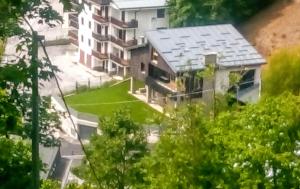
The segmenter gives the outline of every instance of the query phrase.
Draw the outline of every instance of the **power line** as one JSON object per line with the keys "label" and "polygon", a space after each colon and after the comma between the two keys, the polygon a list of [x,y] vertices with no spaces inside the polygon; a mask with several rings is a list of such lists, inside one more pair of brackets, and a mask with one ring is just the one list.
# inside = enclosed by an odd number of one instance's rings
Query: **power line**
{"label": "power line", "polygon": [[56,75],[53,69],[53,65],[50,59],[47,51],[46,50],[45,46],[41,40],[39,40],[40,43],[47,59],[49,62],[51,66],[51,71],[55,79],[56,84],[58,88],[62,99],[65,106],[70,119],[73,127],[78,137],[78,140],[82,148],[87,160],[90,167],[95,178],[96,179],[99,186],[99,188],[101,188],[101,184],[99,179],[96,173],[95,168],[94,168],[92,163],[90,160],[86,150],[81,139],[78,131],[75,125],[75,123],[71,115],[70,109],[69,108],[64,97],[64,95],[62,91]]}

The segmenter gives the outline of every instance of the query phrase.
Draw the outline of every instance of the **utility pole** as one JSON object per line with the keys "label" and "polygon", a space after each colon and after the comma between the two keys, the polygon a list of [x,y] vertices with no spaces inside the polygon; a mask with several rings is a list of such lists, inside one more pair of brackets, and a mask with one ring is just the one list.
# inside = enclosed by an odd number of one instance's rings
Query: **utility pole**
{"label": "utility pole", "polygon": [[32,129],[31,133],[32,141],[32,189],[39,189],[40,185],[40,177],[39,173],[40,169],[39,163],[39,103],[38,82],[38,37],[37,32],[34,31],[32,34],[31,64],[31,70],[32,92],[32,96],[31,100],[32,110]]}

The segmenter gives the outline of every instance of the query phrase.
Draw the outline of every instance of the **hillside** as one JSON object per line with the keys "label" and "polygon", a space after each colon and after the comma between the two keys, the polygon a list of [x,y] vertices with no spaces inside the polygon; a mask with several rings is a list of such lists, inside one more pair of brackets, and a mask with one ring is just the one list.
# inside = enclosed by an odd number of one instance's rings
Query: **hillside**
{"label": "hillside", "polygon": [[255,45],[258,50],[262,54],[267,57],[275,50],[283,47],[287,47],[295,45],[300,44],[300,0],[279,0],[275,4],[258,14],[251,19],[245,24],[241,27],[241,31],[252,44]]}

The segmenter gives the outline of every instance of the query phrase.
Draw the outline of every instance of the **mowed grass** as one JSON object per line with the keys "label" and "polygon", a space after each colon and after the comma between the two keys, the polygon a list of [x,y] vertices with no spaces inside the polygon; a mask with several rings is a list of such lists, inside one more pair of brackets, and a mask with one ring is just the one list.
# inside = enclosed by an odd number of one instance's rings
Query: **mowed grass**
{"label": "mowed grass", "polygon": [[[90,113],[100,116],[98,117],[108,116],[112,116],[113,112],[118,110],[127,108],[130,112],[133,120],[140,123],[145,123],[152,119],[158,115],[160,115],[160,113],[153,109],[145,103],[137,100],[137,99],[128,93],[130,86],[130,81],[126,81],[114,86],[110,86],[97,89],[93,89],[73,95],[66,97],[66,100],[69,105],[76,110],[82,112]],[[136,81],[134,85],[136,88],[141,86],[142,84]]]}

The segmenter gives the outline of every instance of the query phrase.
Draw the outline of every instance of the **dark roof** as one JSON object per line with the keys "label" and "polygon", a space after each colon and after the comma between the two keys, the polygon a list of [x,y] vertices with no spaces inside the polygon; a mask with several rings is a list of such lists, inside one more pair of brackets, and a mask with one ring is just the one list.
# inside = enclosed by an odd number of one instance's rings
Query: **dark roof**
{"label": "dark roof", "polygon": [[[218,57],[218,65],[226,67],[237,66],[247,66],[260,64],[264,64],[266,61],[246,39],[230,24],[223,25],[212,25],[208,26],[186,27],[180,28],[164,29],[146,32],[147,39],[158,52],[175,73],[177,72],[189,69],[196,70],[204,69],[204,55],[213,53],[217,53]],[[189,62],[188,69],[187,66],[187,62]]]}

